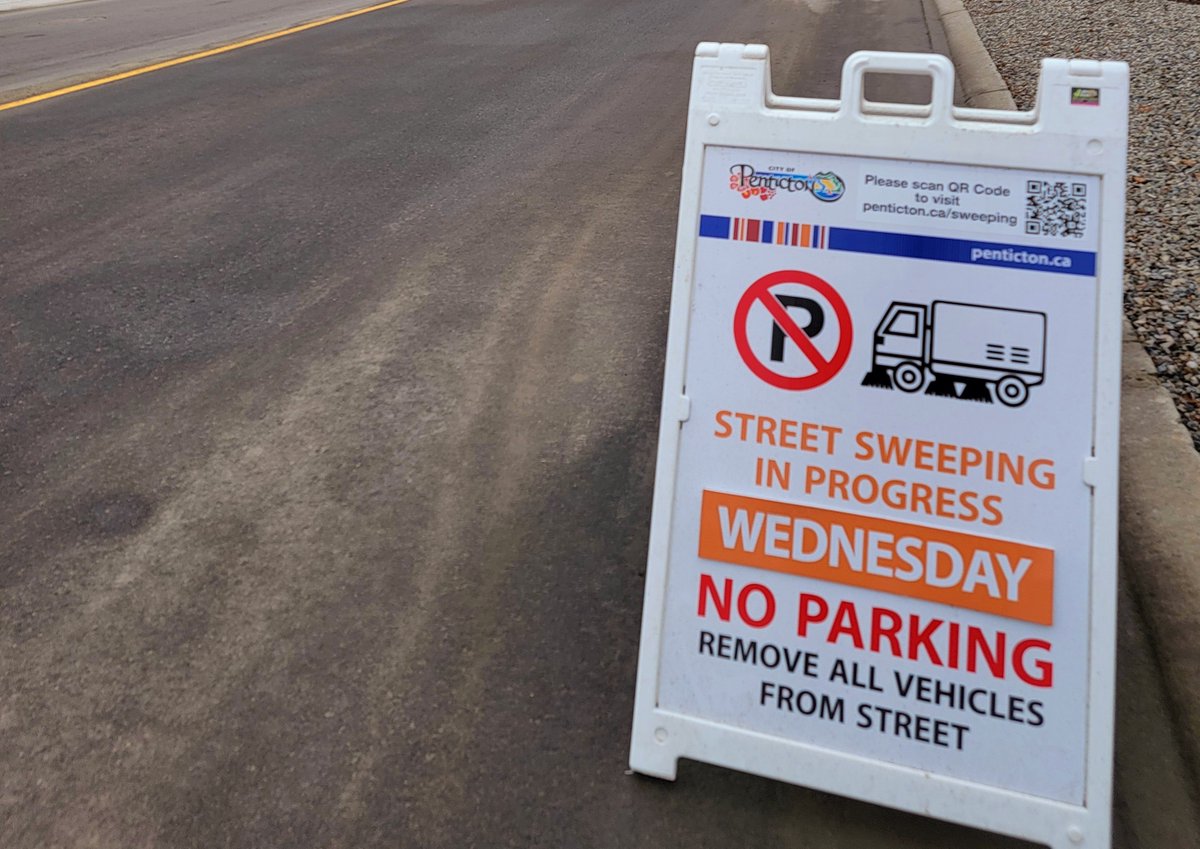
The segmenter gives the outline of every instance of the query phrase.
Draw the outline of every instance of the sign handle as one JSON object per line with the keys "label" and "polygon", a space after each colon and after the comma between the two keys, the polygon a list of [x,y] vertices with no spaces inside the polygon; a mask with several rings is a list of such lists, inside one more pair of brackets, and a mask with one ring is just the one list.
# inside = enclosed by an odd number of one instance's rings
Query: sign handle
{"label": "sign handle", "polygon": [[873,114],[894,117],[898,115],[913,116],[914,110],[911,104],[892,104],[867,101],[864,95],[864,78],[867,73],[898,74],[930,77],[932,82],[931,102],[920,114],[918,120],[926,124],[949,121],[952,117],[954,81],[954,69],[950,60],[942,55],[889,52],[859,51],[847,58],[842,70],[842,113],[859,120]]}

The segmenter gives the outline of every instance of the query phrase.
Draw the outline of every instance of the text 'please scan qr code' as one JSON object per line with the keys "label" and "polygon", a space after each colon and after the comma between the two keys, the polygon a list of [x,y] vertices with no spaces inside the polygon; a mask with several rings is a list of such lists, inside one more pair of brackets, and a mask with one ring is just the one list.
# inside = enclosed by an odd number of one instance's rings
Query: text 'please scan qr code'
{"label": "text 'please scan qr code'", "polygon": [[1083,183],[1070,183],[1059,181],[1026,180],[1025,234],[1036,235],[1082,238],[1086,227],[1087,184]]}

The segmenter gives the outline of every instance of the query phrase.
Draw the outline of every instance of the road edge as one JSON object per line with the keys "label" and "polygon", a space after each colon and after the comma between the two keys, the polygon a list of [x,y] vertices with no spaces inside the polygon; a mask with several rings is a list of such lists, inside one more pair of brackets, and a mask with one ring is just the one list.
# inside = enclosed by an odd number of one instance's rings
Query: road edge
{"label": "road edge", "polygon": [[[1193,566],[1200,556],[1200,457],[1169,393],[1158,379],[1155,366],[1126,319],[1123,341],[1119,511],[1119,568],[1130,586],[1138,614],[1148,631],[1151,652],[1163,684],[1174,734],[1191,786],[1192,799],[1200,798],[1200,643],[1192,638],[1200,608],[1200,566]],[[966,106],[1015,110],[1015,102],[961,0],[929,0],[945,35]]]}
{"label": "road edge", "polygon": [[84,2],[84,0],[0,0],[0,13],[28,10],[37,9],[45,7],[64,5],[75,3]]}

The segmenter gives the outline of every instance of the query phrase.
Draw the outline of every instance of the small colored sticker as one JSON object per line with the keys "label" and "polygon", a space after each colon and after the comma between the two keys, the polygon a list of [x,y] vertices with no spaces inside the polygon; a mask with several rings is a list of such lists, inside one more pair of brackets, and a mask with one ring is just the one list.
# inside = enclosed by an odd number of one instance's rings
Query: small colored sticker
{"label": "small colored sticker", "polygon": [[1072,105],[1081,105],[1098,106],[1100,103],[1100,90],[1096,88],[1091,88],[1073,87],[1071,90],[1071,101]]}

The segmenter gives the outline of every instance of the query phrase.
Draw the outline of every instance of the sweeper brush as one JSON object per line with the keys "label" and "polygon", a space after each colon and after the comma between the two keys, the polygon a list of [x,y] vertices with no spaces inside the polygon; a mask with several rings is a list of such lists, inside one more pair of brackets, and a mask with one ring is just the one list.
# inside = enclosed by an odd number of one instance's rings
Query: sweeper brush
{"label": "sweeper brush", "polygon": [[861,383],[862,386],[892,390],[894,388],[892,380],[888,370],[882,367],[876,366],[871,369],[864,377]]}
{"label": "sweeper brush", "polygon": [[925,394],[933,396],[944,397],[957,398],[958,396],[955,385],[953,380],[947,377],[941,376],[936,376],[927,389]]}

